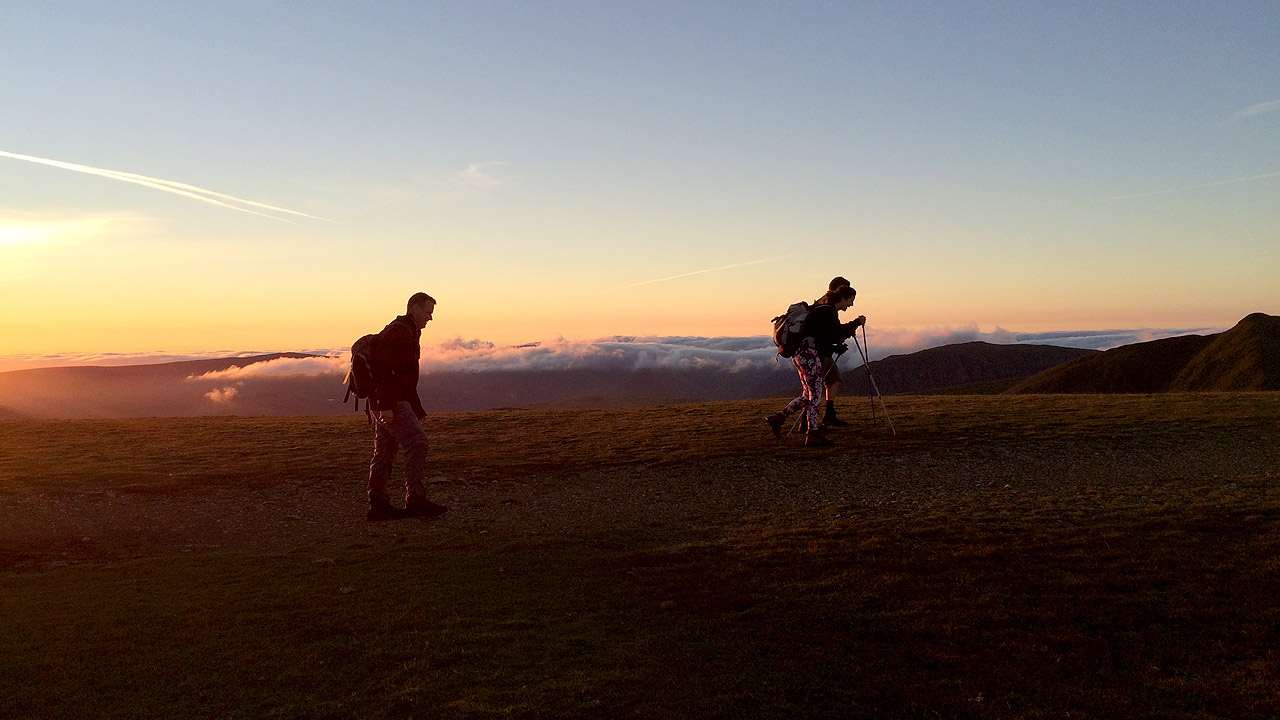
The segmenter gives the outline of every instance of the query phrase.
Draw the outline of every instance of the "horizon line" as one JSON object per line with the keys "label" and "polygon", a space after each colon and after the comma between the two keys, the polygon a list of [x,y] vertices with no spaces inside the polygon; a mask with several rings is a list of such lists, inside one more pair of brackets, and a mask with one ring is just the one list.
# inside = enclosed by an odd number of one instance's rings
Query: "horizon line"
{"label": "horizon line", "polygon": [[[1133,341],[1114,344],[1101,343],[1102,349],[1149,341],[1141,338],[1153,335],[1157,339],[1196,334],[1224,332],[1232,326],[1202,326],[1179,328],[1113,328],[1097,330],[1014,331],[998,327],[986,333],[973,325],[953,327],[942,326],[920,330],[901,328],[881,328],[877,351],[890,347],[895,351],[913,352],[934,347],[978,341],[1004,345],[1042,344],[1055,346],[1055,341],[1077,340],[1082,341],[1132,336]],[[205,360],[233,359],[250,357],[297,355],[313,358],[342,357],[349,349],[345,347],[272,350],[145,351],[129,352],[107,351],[94,352],[74,351],[51,353],[12,353],[0,355],[0,373],[59,367],[115,367],[133,365],[156,365]],[[557,347],[608,344],[685,346],[692,342],[724,340],[761,341],[759,349],[767,348],[772,341],[770,335],[697,336],[623,335],[619,334],[582,340],[559,339],[518,344],[491,345],[490,350],[502,352],[514,350],[553,350]],[[424,350],[444,347],[461,336],[424,346]]]}

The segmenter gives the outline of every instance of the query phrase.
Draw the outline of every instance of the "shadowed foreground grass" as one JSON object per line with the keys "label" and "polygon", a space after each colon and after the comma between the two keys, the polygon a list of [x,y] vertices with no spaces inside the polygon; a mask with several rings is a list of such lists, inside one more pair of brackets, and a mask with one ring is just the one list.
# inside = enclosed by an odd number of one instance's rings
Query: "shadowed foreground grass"
{"label": "shadowed foreground grass", "polygon": [[[434,472],[472,477],[480,484],[520,477],[550,497],[622,469],[748,492],[755,467],[784,468],[796,486],[838,487],[806,512],[701,513],[695,521],[641,522],[619,516],[616,526],[537,536],[415,523],[407,531],[320,528],[311,548],[286,552],[235,550],[181,555],[162,547],[133,559],[0,574],[0,717],[500,717],[1041,717],[1260,718],[1280,716],[1280,484],[1276,466],[1280,396],[1248,394],[1125,397],[889,398],[898,435],[863,421],[820,454],[761,440],[763,403],[729,403],[622,411],[449,415],[434,421]],[[63,500],[103,489],[192,499],[173,512],[200,512],[200,488],[313,487],[317,502],[334,502],[321,478],[357,479],[367,454],[362,424],[343,418],[0,423],[0,503],[25,491]],[[706,478],[726,457],[742,464],[740,475]],[[865,460],[873,470],[850,483],[837,472]],[[1029,467],[992,469],[1009,456]]]}

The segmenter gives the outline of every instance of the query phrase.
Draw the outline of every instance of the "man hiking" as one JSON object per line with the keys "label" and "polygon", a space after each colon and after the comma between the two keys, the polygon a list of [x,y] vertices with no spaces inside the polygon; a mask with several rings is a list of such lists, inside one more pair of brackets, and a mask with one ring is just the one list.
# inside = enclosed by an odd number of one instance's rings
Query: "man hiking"
{"label": "man hiking", "polygon": [[787,417],[796,412],[803,411],[807,426],[805,446],[831,445],[831,441],[823,434],[819,411],[825,392],[824,372],[834,353],[841,348],[844,342],[865,319],[861,317],[849,323],[839,323],[838,313],[849,308],[853,304],[856,293],[850,286],[843,286],[824,295],[821,302],[810,308],[802,330],[804,339],[792,358],[803,387],[802,395],[789,402],[782,411],[764,418],[776,438],[782,439],[781,431]]}
{"label": "man hiking", "polygon": [[[432,320],[436,300],[420,291],[409,298],[406,314],[395,318],[374,338],[373,349],[376,369],[374,390],[371,397],[375,418],[375,439],[367,486],[369,505],[367,521],[379,521],[403,517],[426,518],[442,515],[448,509],[426,499],[425,474],[429,442],[422,425],[426,416],[418,392],[421,330]],[[397,453],[402,446],[405,452],[406,507],[402,510],[390,504],[387,485]]]}

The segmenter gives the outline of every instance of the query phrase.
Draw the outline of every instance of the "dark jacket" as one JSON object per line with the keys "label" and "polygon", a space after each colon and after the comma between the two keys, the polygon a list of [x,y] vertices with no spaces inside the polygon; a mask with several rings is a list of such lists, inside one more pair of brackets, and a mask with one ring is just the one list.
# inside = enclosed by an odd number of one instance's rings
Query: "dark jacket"
{"label": "dark jacket", "polygon": [[397,402],[404,401],[409,402],[417,417],[422,418],[425,414],[417,390],[419,377],[420,343],[421,330],[409,315],[401,315],[391,322],[379,333],[375,342],[376,363],[379,369],[375,394],[374,410],[393,410]]}
{"label": "dark jacket", "polygon": [[811,307],[803,328],[804,337],[812,339],[812,345],[821,357],[828,358],[834,354],[841,344],[852,335],[852,331],[849,327],[850,323],[839,323],[838,312],[834,306],[826,304],[816,304]]}

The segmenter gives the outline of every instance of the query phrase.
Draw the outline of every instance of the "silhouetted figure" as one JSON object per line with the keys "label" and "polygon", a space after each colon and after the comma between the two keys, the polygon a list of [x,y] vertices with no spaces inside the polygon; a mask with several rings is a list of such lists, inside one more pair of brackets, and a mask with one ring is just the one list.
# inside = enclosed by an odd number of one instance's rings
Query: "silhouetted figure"
{"label": "silhouetted figure", "polygon": [[[426,416],[418,392],[421,329],[432,319],[436,300],[422,292],[412,295],[407,304],[407,313],[394,319],[378,334],[374,343],[375,389],[371,399],[375,414],[375,439],[367,486],[369,503],[367,520],[375,521],[406,517],[428,518],[443,514],[448,509],[426,499],[425,473],[429,442],[422,425]],[[399,448],[405,451],[406,506],[403,511],[391,505],[387,492],[387,483]]]}
{"label": "silhouetted figure", "polygon": [[826,365],[856,327],[866,320],[861,317],[850,323],[840,324],[837,313],[850,308],[857,293],[850,287],[844,286],[826,294],[821,301],[810,309],[802,330],[804,341],[791,359],[798,371],[803,389],[802,395],[792,400],[781,412],[766,417],[766,421],[777,438],[782,439],[781,430],[787,416],[803,410],[807,424],[805,446],[830,445],[830,440],[823,434],[819,412],[825,393],[824,373]]}
{"label": "silhouetted figure", "polygon": [[[838,417],[835,407],[835,399],[838,395],[842,379],[836,360],[832,355],[824,359],[823,377],[825,384],[825,410],[822,420],[824,426],[835,427],[842,427],[848,424]],[[827,294],[815,301],[814,305],[825,304],[831,304],[830,299],[832,293],[843,287],[851,287],[850,282],[843,277],[837,276],[830,281]],[[851,337],[858,327],[865,323],[865,316],[861,316],[853,321],[841,325],[848,331],[844,338]]]}

